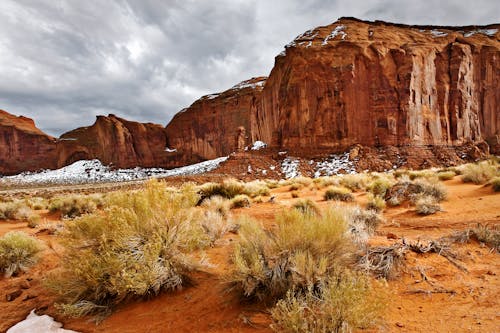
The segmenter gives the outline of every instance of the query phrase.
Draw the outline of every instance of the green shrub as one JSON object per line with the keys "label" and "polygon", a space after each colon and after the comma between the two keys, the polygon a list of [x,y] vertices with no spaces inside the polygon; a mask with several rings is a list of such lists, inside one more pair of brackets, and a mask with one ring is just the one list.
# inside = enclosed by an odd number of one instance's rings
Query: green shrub
{"label": "green shrub", "polygon": [[495,192],[500,192],[500,177],[496,177],[491,180],[492,187]]}
{"label": "green shrub", "polygon": [[231,208],[235,208],[250,207],[251,203],[250,202],[250,198],[246,195],[242,194],[235,196],[232,200],[231,198],[230,204]]}
{"label": "green shrub", "polygon": [[305,214],[295,209],[282,212],[276,216],[277,227],[266,232],[257,222],[246,219],[240,220],[239,241],[235,246],[233,257],[235,267],[228,279],[244,296],[275,300],[285,295],[288,290],[305,290],[318,287],[329,276],[352,260],[352,248],[353,244],[347,232],[347,223],[342,213],[334,208],[327,208],[322,215]]}
{"label": "green shrub", "polygon": [[37,262],[38,258],[38,254],[42,249],[40,242],[23,232],[13,231],[7,233],[2,237],[0,237],[0,271],[7,277],[18,274],[21,271],[26,271],[31,266]]}
{"label": "green shrub", "polygon": [[27,220],[32,214],[31,209],[27,206],[25,202],[21,200],[17,200],[9,202],[0,202],[0,220],[4,219],[17,220]]}
{"label": "green shrub", "polygon": [[297,200],[291,207],[297,210],[298,210],[303,213],[314,214],[319,214],[320,210],[316,203],[310,199],[303,199],[301,200]]}
{"label": "green shrub", "polygon": [[376,196],[373,195],[369,196],[367,204],[367,209],[377,211],[375,212],[380,212],[384,210],[386,206],[386,204],[385,200],[381,196],[375,195]]}
{"label": "green shrub", "polygon": [[383,177],[376,179],[368,186],[367,190],[376,196],[380,196],[382,197],[386,195],[387,190],[391,188],[393,184],[390,180],[384,177]]}
{"label": "green shrub", "polygon": [[449,170],[450,171],[446,171],[438,172],[437,177],[438,175],[438,179],[442,181],[449,180],[453,179],[456,175],[457,174],[453,171]]}
{"label": "green shrub", "polygon": [[421,215],[429,215],[441,211],[441,208],[439,204],[436,200],[436,199],[430,196],[426,196],[419,198],[416,202],[415,206],[416,208],[416,212]]}
{"label": "green shrub", "polygon": [[28,217],[28,227],[33,228],[37,227],[40,223],[41,219],[39,215],[35,214],[33,214]]}
{"label": "green shrub", "polygon": [[64,231],[60,234],[62,243],[65,247],[60,269],[52,273],[47,280],[47,286],[60,296],[58,307],[65,315],[77,316],[107,313],[125,299],[155,295],[164,290],[176,290],[189,281],[189,272],[196,268],[198,264],[188,255],[192,250],[209,246],[213,241],[203,228],[204,217],[202,210],[194,207],[200,199],[195,191],[187,189],[177,192],[167,190],[162,182],[149,181],[143,189],[131,192],[115,192],[107,197],[107,207],[101,212],[85,215],[66,223]]}
{"label": "green shrub", "polygon": [[491,179],[495,177],[500,175],[497,165],[489,161],[485,161],[475,164],[469,164],[464,167],[462,173],[462,181],[466,183],[471,182],[475,184],[483,184],[487,182]]}
{"label": "green shrub", "polygon": [[343,272],[335,276],[328,278],[319,290],[308,290],[304,292],[288,291],[284,299],[280,300],[271,311],[273,322],[271,328],[277,332],[295,332],[299,333],[322,332],[350,332],[356,329],[362,329],[372,327],[381,323],[382,314],[386,304],[386,298],[384,294],[374,292],[369,279],[365,275],[347,272]]}
{"label": "green shrub", "polygon": [[349,189],[344,187],[330,187],[325,191],[324,196],[323,196],[325,200],[346,201],[353,201],[354,197]]}

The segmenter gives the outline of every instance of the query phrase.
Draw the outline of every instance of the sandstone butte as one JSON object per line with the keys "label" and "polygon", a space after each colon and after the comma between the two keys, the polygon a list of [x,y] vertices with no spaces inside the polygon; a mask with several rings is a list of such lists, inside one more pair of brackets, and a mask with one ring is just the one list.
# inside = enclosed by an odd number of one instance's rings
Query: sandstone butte
{"label": "sandstone butte", "polygon": [[[170,167],[188,164],[229,154],[257,140],[265,141],[273,149],[287,150],[291,154],[307,157],[317,154],[352,150],[352,156],[375,149],[390,151],[384,158],[390,159],[405,155],[408,161],[417,155],[422,160],[438,155],[446,159],[455,159],[464,152],[479,156],[489,153],[500,154],[500,24],[461,27],[413,26],[376,21],[368,22],[350,18],[341,18],[333,24],[308,31],[295,38],[275,60],[275,65],[268,78],[261,77],[245,81],[222,93],[205,96],[177,114],[165,128],[159,125],[131,122],[114,116],[98,117],[94,125],[69,132],[57,140],[41,133],[29,119],[0,113],[1,152],[8,152],[0,157],[0,173],[11,173],[48,167],[59,167],[81,159],[98,158],[117,167],[147,166]],[[367,166],[372,157],[365,154]]]}

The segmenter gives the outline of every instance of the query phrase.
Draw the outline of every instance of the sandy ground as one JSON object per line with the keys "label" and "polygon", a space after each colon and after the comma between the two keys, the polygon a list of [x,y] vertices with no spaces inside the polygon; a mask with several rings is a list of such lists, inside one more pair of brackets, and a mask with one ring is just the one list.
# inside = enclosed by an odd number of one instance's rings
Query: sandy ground
{"label": "sandy ground", "polygon": [[[0,328],[2,332],[25,317],[33,308],[53,316],[67,328],[83,332],[269,332],[270,317],[265,307],[242,302],[234,293],[228,291],[223,278],[230,268],[230,253],[238,235],[228,234],[214,247],[206,251],[206,255],[213,266],[194,275],[194,285],[174,293],[165,293],[149,300],[135,301],[122,305],[109,317],[98,325],[85,319],[71,319],[59,317],[53,305],[54,299],[43,286],[43,275],[57,266],[62,249],[57,243],[57,237],[37,228],[30,230],[25,222],[0,221],[0,236],[11,230],[22,230],[35,235],[46,243],[47,247],[40,262],[28,272],[12,279],[0,278]],[[455,244],[453,250],[466,270],[459,269],[445,258],[434,253],[424,254],[408,253],[406,266],[398,275],[387,282],[391,295],[385,323],[377,332],[500,332],[500,265],[499,254],[484,246],[473,242],[468,244]],[[457,178],[445,182],[449,193],[448,199],[442,205],[444,211],[425,217],[418,216],[411,207],[388,208],[384,212],[385,221],[370,241],[374,244],[391,244],[404,238],[408,240],[427,240],[449,235],[455,231],[467,229],[478,224],[500,225],[500,193],[494,193],[490,187],[463,183]],[[286,187],[272,190],[276,203],[264,202],[234,211],[234,215],[246,214],[258,219],[266,225],[271,225],[277,212],[295,201]],[[299,191],[300,199],[309,198],[314,200],[322,207],[330,204],[322,200],[322,192],[306,188]],[[60,223],[58,216],[40,212],[47,223]],[[23,294],[9,303],[5,296],[20,289]],[[356,193],[356,202],[361,204],[366,201],[366,194]],[[388,239],[395,235],[398,239]]]}

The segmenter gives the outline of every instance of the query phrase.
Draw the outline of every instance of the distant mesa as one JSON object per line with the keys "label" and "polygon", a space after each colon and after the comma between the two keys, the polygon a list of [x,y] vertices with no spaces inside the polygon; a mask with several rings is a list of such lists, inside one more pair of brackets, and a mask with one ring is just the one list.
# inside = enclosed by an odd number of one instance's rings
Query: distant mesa
{"label": "distant mesa", "polygon": [[462,158],[478,158],[489,153],[500,154],[500,25],[452,27],[440,26],[414,26],[377,21],[369,22],[351,18],[342,18],[332,24],[312,29],[296,37],[275,59],[275,65],[268,77],[259,77],[244,81],[223,92],[202,97],[176,115],[166,127],[129,121],[112,115],[99,117],[92,126],[79,128],[64,134],[57,140],[41,132],[29,118],[12,116],[4,111],[0,111],[0,173],[9,174],[44,168],[55,168],[70,164],[80,159],[97,159],[120,168],[139,166],[171,168],[225,156],[257,141],[265,142],[270,152],[285,150],[296,156],[304,157],[352,151],[360,162],[360,167],[378,168],[385,163],[382,158],[373,163],[374,157],[383,153],[388,165],[397,160],[412,167],[426,167],[425,161],[458,161]]}

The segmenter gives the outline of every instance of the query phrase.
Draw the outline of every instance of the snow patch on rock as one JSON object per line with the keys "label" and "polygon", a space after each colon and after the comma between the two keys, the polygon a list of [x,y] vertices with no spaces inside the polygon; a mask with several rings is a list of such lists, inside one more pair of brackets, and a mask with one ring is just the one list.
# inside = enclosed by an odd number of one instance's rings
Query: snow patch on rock
{"label": "snow patch on rock", "polygon": [[82,160],[57,170],[47,170],[34,173],[28,172],[13,176],[0,177],[0,183],[31,184],[70,184],[125,181],[145,179],[152,177],[167,177],[185,175],[192,175],[199,174],[211,171],[216,168],[229,157],[220,157],[220,158],[178,168],[173,169],[151,168],[145,168],[121,169],[113,170],[108,166],[103,165],[99,160]]}
{"label": "snow patch on rock", "polygon": [[257,140],[257,141],[254,142],[250,149],[253,150],[259,150],[267,147],[267,144],[265,142]]}
{"label": "snow patch on rock", "polygon": [[317,162],[316,161],[314,177],[317,178],[321,176],[330,176],[338,174],[342,172],[351,174],[356,173],[356,170],[353,162],[349,158],[349,152],[341,154],[333,154],[329,157],[321,161]]}
{"label": "snow patch on rock", "polygon": [[72,330],[67,330],[62,328],[62,324],[55,321],[51,316],[45,315],[39,316],[32,310],[25,320],[18,323],[9,329],[8,328],[7,333],[66,333],[79,333]]}
{"label": "snow patch on rock", "polygon": [[470,37],[478,33],[480,33],[488,36],[491,37],[495,36],[498,31],[498,29],[477,29],[479,30],[474,30],[464,33],[464,37]]}
{"label": "snow patch on rock", "polygon": [[335,29],[326,37],[322,43],[323,46],[328,44],[328,42],[330,39],[334,39],[336,36],[340,35],[343,41],[347,36],[347,33],[344,32],[345,27],[344,25],[340,25],[336,27],[335,28]]}

